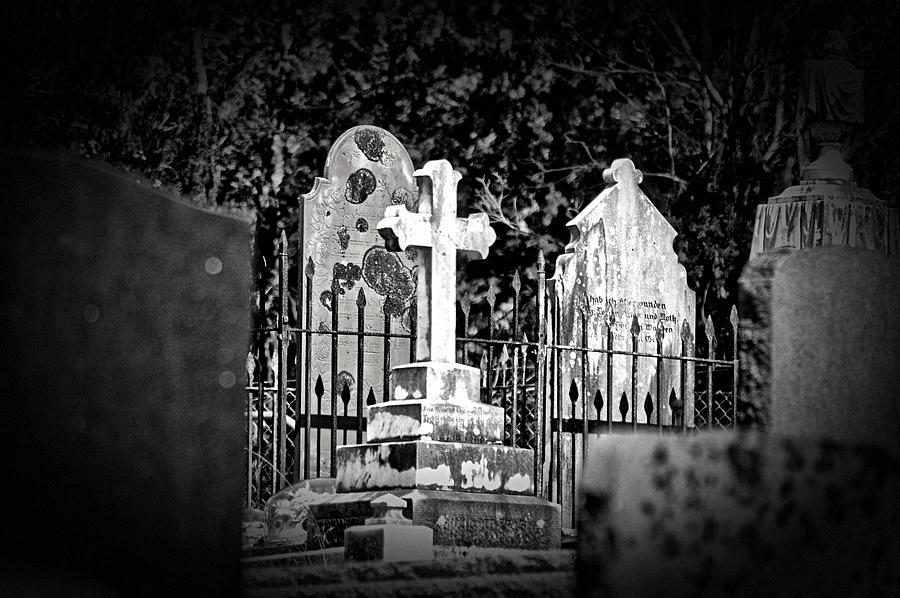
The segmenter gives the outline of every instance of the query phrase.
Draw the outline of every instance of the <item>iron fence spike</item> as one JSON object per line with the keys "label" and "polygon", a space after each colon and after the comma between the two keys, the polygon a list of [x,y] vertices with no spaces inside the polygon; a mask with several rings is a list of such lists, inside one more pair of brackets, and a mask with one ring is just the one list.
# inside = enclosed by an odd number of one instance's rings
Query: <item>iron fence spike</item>
{"label": "iron fence spike", "polygon": [[572,403],[576,403],[579,397],[579,392],[576,381],[573,379],[571,382],[569,392],[569,398]]}
{"label": "iron fence spike", "polygon": [[506,367],[507,362],[510,360],[510,355],[508,349],[507,350],[508,345],[504,343],[502,347],[501,353],[498,359],[499,359],[501,367]]}
{"label": "iron fence spike", "polygon": [[632,320],[630,331],[632,336],[635,337],[640,333],[640,325],[638,319],[637,314],[634,314]]}
{"label": "iron fence spike", "polygon": [[619,406],[619,410],[622,417],[622,421],[625,423],[629,409],[629,405],[626,393],[623,391],[620,398]]}

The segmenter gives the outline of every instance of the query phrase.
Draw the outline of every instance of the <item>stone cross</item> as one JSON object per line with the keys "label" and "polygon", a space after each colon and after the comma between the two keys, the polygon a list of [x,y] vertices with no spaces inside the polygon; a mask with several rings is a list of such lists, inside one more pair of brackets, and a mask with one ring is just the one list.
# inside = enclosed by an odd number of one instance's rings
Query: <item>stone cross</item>
{"label": "stone cross", "polygon": [[446,159],[428,162],[415,173],[419,189],[419,208],[417,213],[409,212],[404,205],[389,206],[385,211],[385,218],[378,223],[378,231],[385,239],[388,250],[399,251],[411,247],[418,247],[417,335],[417,361],[455,362],[455,341],[456,251],[476,252],[483,260],[496,236],[485,213],[477,213],[465,218],[457,218],[457,203],[456,186],[461,176]]}

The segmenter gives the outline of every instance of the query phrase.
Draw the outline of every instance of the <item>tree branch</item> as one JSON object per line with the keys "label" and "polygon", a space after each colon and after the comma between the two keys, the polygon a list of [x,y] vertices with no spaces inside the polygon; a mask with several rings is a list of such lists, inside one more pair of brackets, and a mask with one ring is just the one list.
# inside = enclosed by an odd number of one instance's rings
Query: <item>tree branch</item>
{"label": "tree branch", "polygon": [[672,12],[667,5],[664,4],[666,14],[674,30],[683,50],[692,63],[694,67],[704,84],[709,93],[712,100],[720,107],[724,106],[724,102],[721,95],[703,68],[693,51],[690,44]]}

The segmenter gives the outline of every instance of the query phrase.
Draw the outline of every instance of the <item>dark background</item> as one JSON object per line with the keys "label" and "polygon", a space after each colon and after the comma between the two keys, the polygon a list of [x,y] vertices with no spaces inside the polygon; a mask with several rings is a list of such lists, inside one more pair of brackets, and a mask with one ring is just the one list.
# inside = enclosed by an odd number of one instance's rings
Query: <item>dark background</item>
{"label": "dark background", "polygon": [[698,319],[710,314],[722,325],[736,297],[736,280],[747,255],[756,205],[798,180],[795,118],[798,71],[803,59],[821,57],[826,32],[835,28],[847,39],[850,61],[865,71],[866,121],[846,152],[861,184],[892,203],[900,190],[900,154],[897,147],[900,101],[898,6],[891,0],[718,2],[712,0],[530,3],[473,2],[407,3],[388,0],[349,3],[149,0],[135,2],[39,0],[4,9],[7,70],[2,128],[10,142],[69,148],[146,175],[153,183],[220,210],[250,210],[255,216],[255,268],[263,278],[271,278],[275,240],[282,226],[296,239],[298,196],[311,188],[332,142],[348,127],[368,123],[386,127],[405,144],[416,164],[445,157],[465,175],[459,187],[463,211],[481,209],[491,214],[500,237],[488,261],[468,266],[459,276],[476,300],[499,281],[500,304],[509,293],[508,274],[519,267],[531,295],[537,251],[544,250],[551,265],[569,238],[564,224],[602,189],[602,170],[616,157],[630,157],[645,174],[643,188],[680,234],[675,245],[701,302]]}

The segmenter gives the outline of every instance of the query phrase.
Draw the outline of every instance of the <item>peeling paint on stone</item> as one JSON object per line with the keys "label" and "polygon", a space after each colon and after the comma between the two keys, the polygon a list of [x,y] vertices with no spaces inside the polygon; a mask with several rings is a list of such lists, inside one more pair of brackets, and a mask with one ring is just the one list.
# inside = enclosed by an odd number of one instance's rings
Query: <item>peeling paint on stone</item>
{"label": "peeling paint on stone", "polygon": [[389,446],[374,446],[364,451],[362,459],[345,459],[339,463],[337,474],[337,487],[339,491],[343,488],[355,487],[366,488],[390,488],[407,487],[415,483],[416,468],[412,467],[402,470],[397,469],[390,464],[391,451]]}
{"label": "peeling paint on stone", "polygon": [[[467,401],[462,403],[428,399],[416,399],[408,397],[372,406],[368,409],[368,421],[367,436],[368,442],[379,442],[428,436],[438,441],[457,442],[464,442],[468,444],[485,444],[495,446],[502,443],[503,431],[503,411],[501,407]],[[411,421],[401,426],[393,424],[388,426],[384,414],[393,417],[402,416],[419,422],[419,431],[413,431]],[[395,388],[395,398],[403,397],[403,392],[397,393]]]}
{"label": "peeling paint on stone", "polygon": [[504,486],[504,490],[516,492],[524,492],[531,489],[531,480],[529,475],[522,475],[517,473],[510,477]]}
{"label": "peeling paint on stone", "polygon": [[481,459],[477,462],[469,461],[463,461],[461,465],[461,472],[464,478],[461,488],[482,488],[489,491],[493,491],[500,487],[501,483],[500,476],[489,470],[487,458],[482,455]]}
{"label": "peeling paint on stone", "polygon": [[393,438],[416,437],[424,433],[430,433],[431,430],[423,431],[419,421],[409,416],[392,414],[384,411],[380,411],[375,413],[373,417],[369,418],[367,426],[367,433],[370,437],[379,438]]}
{"label": "peeling paint on stone", "polygon": [[435,468],[422,468],[417,471],[417,482],[421,485],[431,486],[433,485],[445,490],[450,489],[454,486],[454,483],[449,466],[443,464]]}

